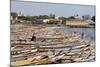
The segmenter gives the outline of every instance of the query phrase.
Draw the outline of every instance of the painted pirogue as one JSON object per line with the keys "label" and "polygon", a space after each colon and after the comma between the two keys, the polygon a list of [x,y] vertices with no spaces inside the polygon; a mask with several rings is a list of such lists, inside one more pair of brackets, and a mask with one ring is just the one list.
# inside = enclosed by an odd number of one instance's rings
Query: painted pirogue
{"label": "painted pirogue", "polygon": [[35,64],[33,65],[42,64],[50,64],[61,59],[64,55],[63,53],[62,55],[54,56],[56,55],[48,56],[44,55],[35,57],[31,59],[23,60],[10,63],[15,66],[21,66],[30,65]]}
{"label": "painted pirogue", "polygon": [[[56,28],[44,27],[40,29],[41,28],[37,28],[23,27],[24,28],[20,28],[20,30],[23,29],[22,31],[18,32],[19,31],[18,29],[16,30],[10,31],[12,32],[12,36],[11,45],[12,45],[11,50],[11,65],[17,66],[30,65],[46,64],[59,63],[63,63],[68,62],[66,63],[72,62],[89,61],[94,61],[95,59],[95,50],[93,46],[94,45],[94,41],[89,41],[91,40],[81,38],[81,37],[82,36],[77,33],[67,34],[63,34],[63,32],[59,30],[59,28],[56,29]],[[31,42],[32,35],[33,37],[32,33],[34,33],[35,39],[34,38]]]}

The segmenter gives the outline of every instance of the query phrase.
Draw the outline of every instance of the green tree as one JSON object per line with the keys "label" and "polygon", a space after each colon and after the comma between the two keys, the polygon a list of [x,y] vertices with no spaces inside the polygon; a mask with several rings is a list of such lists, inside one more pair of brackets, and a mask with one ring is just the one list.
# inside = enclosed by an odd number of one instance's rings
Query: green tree
{"label": "green tree", "polygon": [[65,17],[60,17],[58,18],[62,20],[62,22],[66,22],[67,18]]}
{"label": "green tree", "polygon": [[28,21],[32,21],[33,20],[33,16],[26,16],[24,19]]}
{"label": "green tree", "polygon": [[18,19],[25,20],[25,16],[18,16]]}
{"label": "green tree", "polygon": [[51,18],[47,15],[41,15],[40,14],[39,19],[48,19]]}
{"label": "green tree", "polygon": [[11,12],[11,16],[15,17],[18,16],[17,13],[13,12]]}
{"label": "green tree", "polygon": [[73,16],[71,16],[67,18],[68,20],[75,19],[77,19]]}
{"label": "green tree", "polygon": [[51,19],[55,19],[55,14],[51,14],[49,15]]}

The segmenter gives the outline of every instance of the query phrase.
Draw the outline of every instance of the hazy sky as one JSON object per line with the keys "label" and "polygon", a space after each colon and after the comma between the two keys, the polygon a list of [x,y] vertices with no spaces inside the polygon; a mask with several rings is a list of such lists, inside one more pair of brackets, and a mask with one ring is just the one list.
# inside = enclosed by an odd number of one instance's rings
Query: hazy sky
{"label": "hazy sky", "polygon": [[78,14],[80,16],[88,14],[92,16],[95,15],[95,6],[91,5],[93,6],[89,6],[77,5],[71,5],[67,4],[69,5],[65,4],[59,4],[45,3],[40,3],[32,2],[18,1],[11,1],[11,12],[15,12],[19,13],[21,11],[23,14],[28,15],[44,15],[55,14],[57,16],[65,16],[63,17],[74,16],[76,14]]}

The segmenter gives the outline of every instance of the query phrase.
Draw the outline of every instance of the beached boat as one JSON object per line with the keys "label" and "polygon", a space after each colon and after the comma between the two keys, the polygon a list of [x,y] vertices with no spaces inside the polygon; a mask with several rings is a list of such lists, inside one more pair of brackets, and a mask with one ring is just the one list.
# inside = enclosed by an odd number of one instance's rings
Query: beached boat
{"label": "beached boat", "polygon": [[23,60],[19,61],[11,62],[11,65],[16,66],[21,66],[30,65],[35,64],[33,65],[42,64],[50,64],[59,60],[63,57],[64,57],[64,54],[60,55],[55,56],[57,55],[47,56],[38,56],[31,59]]}
{"label": "beached boat", "polygon": [[64,58],[64,54],[60,55],[55,56],[57,55],[51,56],[46,57],[48,56],[46,56],[39,59],[34,59],[32,60],[32,64],[50,64],[57,61],[58,60],[60,60],[63,56]]}

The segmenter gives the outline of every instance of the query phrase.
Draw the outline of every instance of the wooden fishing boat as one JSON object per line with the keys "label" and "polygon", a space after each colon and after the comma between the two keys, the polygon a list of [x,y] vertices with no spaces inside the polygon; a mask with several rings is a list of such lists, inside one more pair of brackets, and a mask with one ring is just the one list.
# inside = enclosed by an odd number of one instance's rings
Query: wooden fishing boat
{"label": "wooden fishing boat", "polygon": [[32,64],[36,65],[39,64],[37,65],[42,64],[50,64],[56,61],[62,59],[60,58],[64,57],[64,54],[60,55],[55,56],[57,55],[49,56],[38,56],[31,59],[23,60],[19,61],[11,62],[11,65],[15,66],[19,66],[32,65]]}
{"label": "wooden fishing boat", "polygon": [[60,55],[49,56],[45,58],[41,57],[43,58],[40,58],[36,59],[36,58],[32,60],[32,64],[50,64],[56,61],[62,59],[60,58],[64,57],[64,54]]}

